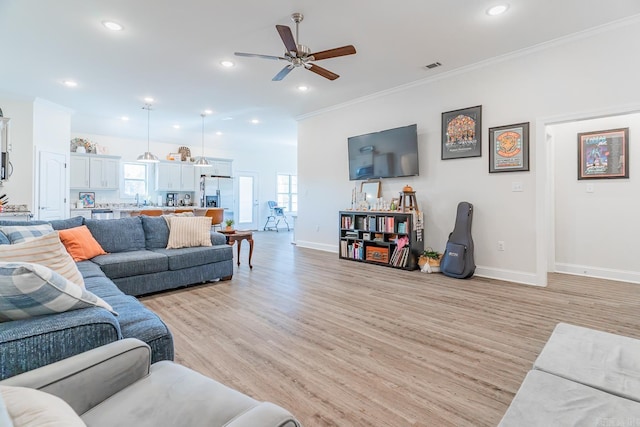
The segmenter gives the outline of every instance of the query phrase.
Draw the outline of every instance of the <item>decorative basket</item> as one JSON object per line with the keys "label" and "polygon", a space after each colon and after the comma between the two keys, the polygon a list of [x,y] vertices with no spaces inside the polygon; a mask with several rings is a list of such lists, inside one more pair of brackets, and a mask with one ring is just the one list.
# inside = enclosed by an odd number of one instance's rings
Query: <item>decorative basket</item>
{"label": "decorative basket", "polygon": [[179,147],[178,151],[181,155],[181,161],[184,161],[182,162],[189,160],[191,157],[191,153],[189,148],[185,146],[180,146],[182,147]]}

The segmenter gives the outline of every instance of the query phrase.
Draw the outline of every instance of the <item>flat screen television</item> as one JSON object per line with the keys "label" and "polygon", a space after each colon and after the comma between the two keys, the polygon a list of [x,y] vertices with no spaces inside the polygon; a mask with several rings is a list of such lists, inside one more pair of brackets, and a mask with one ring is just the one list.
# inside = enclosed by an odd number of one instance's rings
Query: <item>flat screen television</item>
{"label": "flat screen television", "polygon": [[408,126],[385,130],[378,132],[361,135],[348,138],[349,174],[349,180],[361,180],[383,178],[414,176],[419,175],[417,134],[417,125],[413,124]]}

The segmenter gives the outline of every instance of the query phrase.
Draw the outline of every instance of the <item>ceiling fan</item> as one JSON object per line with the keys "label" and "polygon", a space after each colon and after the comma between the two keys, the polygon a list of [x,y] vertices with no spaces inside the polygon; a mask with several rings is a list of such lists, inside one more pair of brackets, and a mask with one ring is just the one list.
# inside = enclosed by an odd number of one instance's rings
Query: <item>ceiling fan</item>
{"label": "ceiling fan", "polygon": [[291,16],[292,21],[296,23],[296,37],[294,38],[290,27],[282,25],[276,25],[277,30],[286,48],[285,56],[277,56],[235,52],[235,56],[254,57],[273,60],[280,60],[290,62],[271,80],[280,81],[285,77],[295,68],[302,67],[330,80],[336,80],[340,76],[311,62],[348,55],[355,54],[356,50],[354,46],[350,45],[318,52],[312,54],[308,47],[299,43],[298,32],[299,23],[303,20],[304,16],[300,13],[293,13]]}

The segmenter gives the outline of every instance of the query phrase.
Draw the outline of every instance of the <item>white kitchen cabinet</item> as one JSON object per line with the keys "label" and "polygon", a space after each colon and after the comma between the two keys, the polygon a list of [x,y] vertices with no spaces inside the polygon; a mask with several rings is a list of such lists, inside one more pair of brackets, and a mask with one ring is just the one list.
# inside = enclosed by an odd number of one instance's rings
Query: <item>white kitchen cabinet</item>
{"label": "white kitchen cabinet", "polygon": [[98,158],[94,157],[90,159],[90,183],[92,189],[119,189],[119,160],[112,158]]}
{"label": "white kitchen cabinet", "polygon": [[232,160],[215,160],[210,162],[213,168],[208,168],[205,173],[208,175],[229,177],[232,176]]}
{"label": "white kitchen cabinet", "polygon": [[181,186],[180,190],[187,192],[195,192],[197,188],[195,176],[196,176],[196,168],[191,164],[181,164]]}
{"label": "white kitchen cabinet", "polygon": [[70,165],[70,187],[76,189],[89,189],[114,190],[119,188],[119,157],[111,156],[104,156],[81,154],[71,154]]}
{"label": "white kitchen cabinet", "polygon": [[161,191],[181,191],[182,184],[181,177],[182,165],[178,162],[161,162],[156,165],[156,190]]}
{"label": "white kitchen cabinet", "polygon": [[70,188],[77,188],[86,189],[90,188],[90,161],[89,157],[73,155],[72,153],[70,160]]}

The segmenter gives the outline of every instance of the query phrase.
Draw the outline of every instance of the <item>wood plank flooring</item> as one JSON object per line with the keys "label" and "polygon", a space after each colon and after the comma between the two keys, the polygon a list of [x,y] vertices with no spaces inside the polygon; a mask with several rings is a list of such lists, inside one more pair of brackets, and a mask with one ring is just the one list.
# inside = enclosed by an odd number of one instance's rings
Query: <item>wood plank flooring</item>
{"label": "wood plank flooring", "polygon": [[547,289],[485,279],[456,280],[437,274],[404,271],[337,259],[337,255],[290,245],[291,233],[256,232],[252,271],[247,265],[248,245],[243,245],[240,264],[231,281],[214,283],[143,297],[142,302],[161,316],[174,334],[177,361],[259,400],[272,401],[292,411],[305,426],[496,426],[557,322],[566,322],[640,338],[640,285],[551,273]]}

